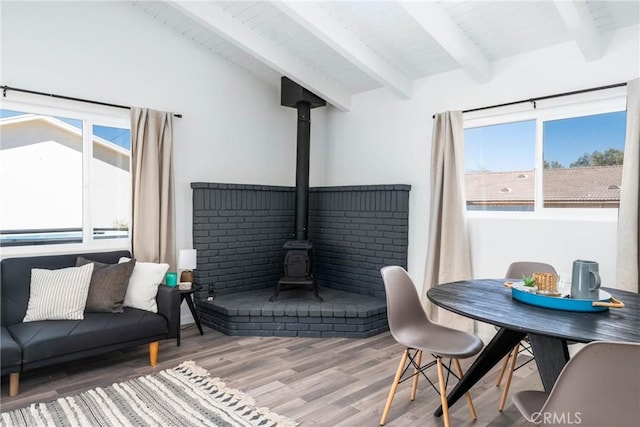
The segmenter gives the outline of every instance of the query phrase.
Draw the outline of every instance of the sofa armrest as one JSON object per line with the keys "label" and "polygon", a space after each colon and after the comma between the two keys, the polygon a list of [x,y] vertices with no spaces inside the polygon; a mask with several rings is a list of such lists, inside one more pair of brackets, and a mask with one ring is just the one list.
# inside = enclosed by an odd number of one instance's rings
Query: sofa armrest
{"label": "sofa armrest", "polygon": [[167,338],[173,338],[177,337],[179,326],[180,328],[180,307],[181,303],[180,292],[177,287],[169,287],[165,285],[160,285],[158,289],[157,297],[156,297],[158,309],[158,313],[162,315],[167,319],[169,331]]}

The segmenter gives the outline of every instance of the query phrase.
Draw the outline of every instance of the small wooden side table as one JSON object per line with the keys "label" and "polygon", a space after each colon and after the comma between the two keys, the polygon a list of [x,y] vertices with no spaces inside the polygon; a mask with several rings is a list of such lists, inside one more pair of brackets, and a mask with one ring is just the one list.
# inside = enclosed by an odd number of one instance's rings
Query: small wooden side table
{"label": "small wooden side table", "polygon": [[[181,302],[186,300],[188,306],[198,328],[201,336],[203,335],[203,331],[192,297],[193,294],[201,290],[202,286],[193,283],[191,289],[185,290],[180,290],[180,294]],[[177,346],[180,346],[180,328],[179,326],[177,336]]]}

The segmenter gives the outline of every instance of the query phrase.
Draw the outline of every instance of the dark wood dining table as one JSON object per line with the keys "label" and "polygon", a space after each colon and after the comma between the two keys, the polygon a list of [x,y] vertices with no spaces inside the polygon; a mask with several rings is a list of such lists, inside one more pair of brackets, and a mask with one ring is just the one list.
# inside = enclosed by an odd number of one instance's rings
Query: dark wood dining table
{"label": "dark wood dining table", "polygon": [[[440,285],[428,290],[427,297],[432,303],[449,311],[483,322],[499,326],[499,331],[485,347],[446,399],[450,407],[475,384],[527,335],[532,346],[541,379],[545,390],[550,391],[564,366],[569,359],[567,341],[586,343],[594,341],[615,341],[640,342],[640,294],[609,288],[601,288],[625,304],[624,308],[595,312],[575,312],[544,308],[523,303],[512,298],[511,289],[504,286],[506,279],[478,279],[454,282]],[[440,416],[442,412],[441,406],[434,415]]]}

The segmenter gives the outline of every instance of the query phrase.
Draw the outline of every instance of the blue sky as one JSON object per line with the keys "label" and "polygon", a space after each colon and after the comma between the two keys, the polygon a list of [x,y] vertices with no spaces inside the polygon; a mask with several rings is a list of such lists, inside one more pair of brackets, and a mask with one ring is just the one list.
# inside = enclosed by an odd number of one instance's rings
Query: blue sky
{"label": "blue sky", "polygon": [[497,125],[466,129],[464,134],[465,144],[465,171],[491,171],[495,172],[510,171],[533,170],[535,158],[535,120],[529,120]]}
{"label": "blue sky", "polygon": [[130,150],[130,130],[128,129],[109,127],[94,125],[93,128],[93,133],[98,136],[106,140],[116,144],[129,150]]}
{"label": "blue sky", "polygon": [[[535,120],[524,121],[476,128],[465,129],[465,171],[487,170],[496,172],[501,171],[511,171],[530,170],[534,169],[535,149]],[[603,152],[610,147],[624,150],[624,144],[626,121],[626,111],[621,111],[567,119],[548,121],[543,124],[544,140],[544,159],[550,162],[555,160],[567,167],[585,153],[591,153],[596,150]]]}
{"label": "blue sky", "polygon": [[[130,130],[126,129],[103,126],[93,125],[93,134],[122,147],[130,151]],[[82,130],[82,122],[81,120],[58,117],[54,117],[77,128]],[[27,114],[28,113],[6,110],[0,110],[0,118],[16,116],[17,115]]]}
{"label": "blue sky", "polygon": [[545,145],[544,150],[544,159],[548,161],[556,160],[566,168],[579,157],[597,150],[603,152],[609,148],[616,148],[623,152],[626,128],[626,111],[593,115],[545,122],[543,129]]}

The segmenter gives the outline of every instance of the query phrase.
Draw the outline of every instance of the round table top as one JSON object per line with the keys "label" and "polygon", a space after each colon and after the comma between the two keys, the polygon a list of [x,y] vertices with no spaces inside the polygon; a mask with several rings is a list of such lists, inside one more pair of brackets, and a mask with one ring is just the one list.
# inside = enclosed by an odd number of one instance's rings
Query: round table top
{"label": "round table top", "polygon": [[192,283],[192,285],[190,289],[180,290],[180,292],[184,294],[188,294],[196,292],[201,290],[202,289],[202,285]]}
{"label": "round table top", "polygon": [[640,294],[609,288],[602,288],[624,303],[626,307],[619,309],[612,308],[601,312],[572,312],[539,307],[517,301],[512,298],[511,289],[504,286],[505,279],[475,279],[442,284],[430,289],[427,293],[429,300],[436,305],[466,317],[509,329],[581,342],[602,341],[617,341],[640,342]]}

